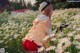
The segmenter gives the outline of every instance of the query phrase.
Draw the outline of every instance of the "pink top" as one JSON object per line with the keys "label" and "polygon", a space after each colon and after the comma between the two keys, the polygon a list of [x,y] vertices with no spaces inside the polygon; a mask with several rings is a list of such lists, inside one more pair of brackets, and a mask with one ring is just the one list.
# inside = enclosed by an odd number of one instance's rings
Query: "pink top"
{"label": "pink top", "polygon": [[30,29],[28,33],[25,37],[26,37],[26,39],[30,40],[34,40],[34,42],[38,45],[42,45],[41,41],[43,40],[45,36],[49,35],[51,33],[52,23],[51,25],[51,20],[49,19],[50,18],[45,15],[41,14],[42,15],[38,15],[36,19],[33,21],[33,25],[31,29]]}

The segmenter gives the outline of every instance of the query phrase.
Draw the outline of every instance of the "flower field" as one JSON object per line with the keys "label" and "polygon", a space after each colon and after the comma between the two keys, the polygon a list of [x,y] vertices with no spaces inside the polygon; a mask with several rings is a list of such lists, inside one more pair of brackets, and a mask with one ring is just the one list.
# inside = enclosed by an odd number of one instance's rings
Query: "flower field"
{"label": "flower field", "polygon": [[[52,19],[53,33],[57,28],[58,30],[58,32],[57,32],[55,37],[51,39],[51,46],[48,48],[46,49],[51,51],[49,52],[52,53],[80,53],[80,9],[76,8],[72,9],[64,9],[56,10],[53,12]],[[0,48],[5,48],[6,53],[24,53],[24,51],[22,49],[21,44],[22,36],[23,38],[31,27],[32,26],[32,22],[36,17],[39,13],[36,11],[28,10],[30,11],[20,12],[11,12],[11,14],[7,13],[9,12],[4,12],[0,14]],[[68,24],[69,26],[65,28],[62,29],[62,32],[59,28],[61,24]]]}

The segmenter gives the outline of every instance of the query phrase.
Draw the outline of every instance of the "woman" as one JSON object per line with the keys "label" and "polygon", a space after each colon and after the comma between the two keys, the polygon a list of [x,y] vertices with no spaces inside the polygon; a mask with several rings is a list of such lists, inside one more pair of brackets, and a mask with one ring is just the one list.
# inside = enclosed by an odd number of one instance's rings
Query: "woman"
{"label": "woman", "polygon": [[48,47],[49,46],[49,42],[47,42],[45,46],[43,43],[43,39],[47,36],[51,34],[52,30],[51,31],[52,26],[51,21],[51,17],[53,9],[52,4],[49,2],[45,1],[42,3],[41,4],[39,8],[39,12],[40,10],[41,14],[37,16],[37,18],[33,21],[33,25],[31,29],[30,29],[28,33],[22,40],[22,45],[23,49],[27,52],[25,53],[38,53],[38,51],[37,47],[39,47],[43,46]]}

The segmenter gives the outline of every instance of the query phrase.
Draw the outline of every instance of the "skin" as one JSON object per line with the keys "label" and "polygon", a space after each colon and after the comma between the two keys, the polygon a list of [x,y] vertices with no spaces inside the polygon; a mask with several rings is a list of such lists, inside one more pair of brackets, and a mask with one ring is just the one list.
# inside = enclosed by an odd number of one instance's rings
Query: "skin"
{"label": "skin", "polygon": [[[41,13],[49,17],[49,18],[51,22],[51,17],[53,13],[52,14],[53,10],[53,6],[51,4],[45,8]],[[48,53],[47,51],[46,53]]]}
{"label": "skin", "polygon": [[[50,21],[51,20],[51,16],[53,11],[53,6],[51,4],[45,8],[41,13],[49,17]],[[21,40],[26,40],[28,38],[25,37]]]}
{"label": "skin", "polygon": [[47,16],[51,19],[51,17],[53,10],[53,6],[51,4],[45,8],[41,13]]}
{"label": "skin", "polygon": [[[51,4],[47,6],[41,13],[49,17],[50,21],[51,20],[51,16],[53,11],[53,6]],[[26,40],[28,38],[24,38],[21,40]],[[36,53],[36,52],[35,51],[35,53]]]}

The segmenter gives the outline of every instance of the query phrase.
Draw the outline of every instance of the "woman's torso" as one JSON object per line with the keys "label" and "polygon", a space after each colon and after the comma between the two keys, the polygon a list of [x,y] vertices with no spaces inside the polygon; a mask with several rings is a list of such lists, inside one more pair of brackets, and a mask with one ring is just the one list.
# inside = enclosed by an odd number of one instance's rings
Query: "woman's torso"
{"label": "woman's torso", "polygon": [[[41,41],[42,41],[45,36],[47,36],[50,32],[49,32],[51,29],[52,28],[51,20],[47,17],[45,15],[42,15],[42,17],[38,19],[35,19],[33,23],[33,25],[32,28],[29,30],[28,34],[26,35],[26,37],[28,40],[33,40],[37,45],[42,45]],[[41,15],[37,17],[40,17]],[[44,19],[42,19],[43,17]],[[42,19],[42,20],[41,19]]]}

